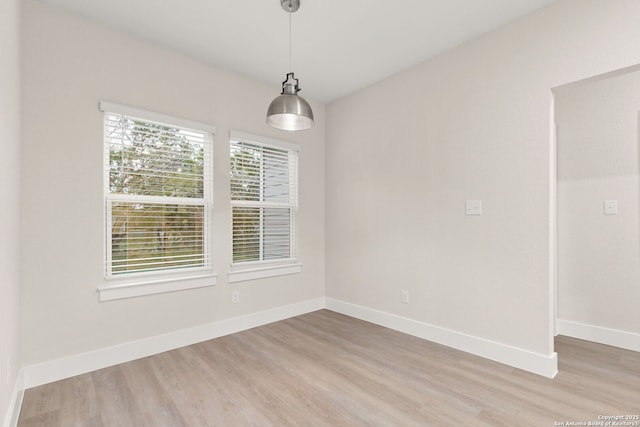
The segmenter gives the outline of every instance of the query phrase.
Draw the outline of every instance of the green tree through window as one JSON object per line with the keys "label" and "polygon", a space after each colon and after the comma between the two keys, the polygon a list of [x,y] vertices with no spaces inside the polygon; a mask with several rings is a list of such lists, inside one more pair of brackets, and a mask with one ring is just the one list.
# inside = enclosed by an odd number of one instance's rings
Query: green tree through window
{"label": "green tree through window", "polygon": [[110,258],[107,264],[107,276],[181,268],[200,268],[207,267],[206,220],[209,192],[207,178],[206,152],[210,149],[207,135],[202,132],[106,112],[105,117],[105,156],[108,160],[107,208],[110,218],[108,244]]}

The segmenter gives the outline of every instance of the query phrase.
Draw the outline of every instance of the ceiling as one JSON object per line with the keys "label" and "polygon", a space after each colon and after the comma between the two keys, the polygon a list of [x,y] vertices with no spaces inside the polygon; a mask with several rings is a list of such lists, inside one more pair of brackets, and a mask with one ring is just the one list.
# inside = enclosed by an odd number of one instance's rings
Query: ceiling
{"label": "ceiling", "polygon": [[[293,70],[300,81],[301,95],[309,100],[327,103],[365,87],[467,41],[483,33],[501,26],[548,4],[555,0],[301,0],[300,10],[292,15],[293,49]],[[172,48],[216,65],[242,74],[274,86],[274,93],[278,93],[288,69],[288,15],[277,0],[42,0],[46,3],[61,7],[112,27]]]}

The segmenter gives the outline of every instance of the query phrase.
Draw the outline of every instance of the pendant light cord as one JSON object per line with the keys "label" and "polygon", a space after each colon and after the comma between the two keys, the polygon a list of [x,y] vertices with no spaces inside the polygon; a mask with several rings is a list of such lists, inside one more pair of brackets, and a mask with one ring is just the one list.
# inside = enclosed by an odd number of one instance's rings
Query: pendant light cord
{"label": "pendant light cord", "polygon": [[289,5],[289,71],[292,72],[292,10],[291,12],[292,6],[290,2]]}

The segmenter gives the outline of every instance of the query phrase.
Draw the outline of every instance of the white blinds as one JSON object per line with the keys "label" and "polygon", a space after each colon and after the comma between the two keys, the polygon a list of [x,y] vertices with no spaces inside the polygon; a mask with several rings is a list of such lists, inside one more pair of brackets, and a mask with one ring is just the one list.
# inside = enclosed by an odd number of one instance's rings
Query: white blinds
{"label": "white blinds", "polygon": [[209,216],[211,201],[211,134],[207,132],[106,111],[104,118],[106,231],[106,277],[112,277],[125,274],[154,272],[181,268],[202,269],[210,266],[208,238]]}
{"label": "white blinds", "polygon": [[297,212],[297,151],[232,136],[230,152],[232,212],[233,256],[233,263],[268,261],[292,259],[296,257],[295,244],[295,220]]}
{"label": "white blinds", "polygon": [[206,134],[173,126],[164,125],[120,115],[106,113],[104,118],[105,142],[109,150],[109,193],[166,197],[204,198],[204,164]]}

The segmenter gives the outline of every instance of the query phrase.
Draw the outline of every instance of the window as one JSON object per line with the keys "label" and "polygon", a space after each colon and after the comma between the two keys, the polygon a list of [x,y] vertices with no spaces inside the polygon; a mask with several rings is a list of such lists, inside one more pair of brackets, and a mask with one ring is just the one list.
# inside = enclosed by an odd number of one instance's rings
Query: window
{"label": "window", "polygon": [[[299,268],[277,268],[278,265],[296,263],[297,253],[296,246],[297,188],[297,169],[298,149],[296,145],[232,131],[230,142],[231,201],[232,211],[232,261],[234,267],[250,267],[272,271],[257,275],[260,277],[298,272]],[[250,277],[232,274],[229,281],[244,280]]]}
{"label": "window", "polygon": [[105,286],[100,288],[102,300],[210,285],[214,284],[210,252],[210,214],[212,207],[212,127],[102,101],[101,105],[104,115],[105,273]]}

